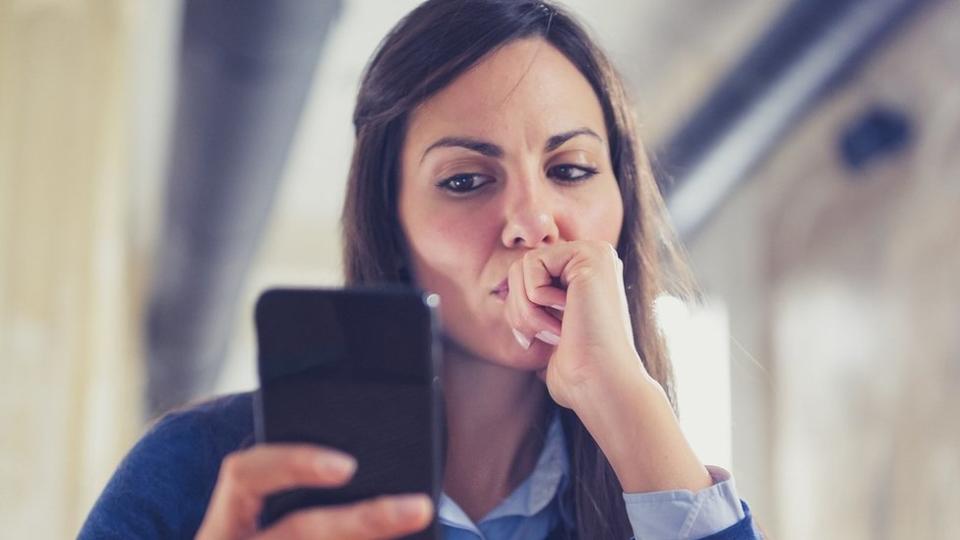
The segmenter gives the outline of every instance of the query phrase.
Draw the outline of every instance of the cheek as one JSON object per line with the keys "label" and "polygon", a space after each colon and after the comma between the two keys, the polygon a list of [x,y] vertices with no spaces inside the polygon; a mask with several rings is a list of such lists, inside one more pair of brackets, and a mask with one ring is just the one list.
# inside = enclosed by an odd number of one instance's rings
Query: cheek
{"label": "cheek", "polygon": [[475,209],[463,210],[444,208],[423,209],[414,219],[409,220],[406,233],[412,251],[414,268],[421,287],[438,292],[450,292],[451,287],[464,286],[474,281],[488,258],[491,241],[490,219],[484,219],[483,213]]}
{"label": "cheek", "polygon": [[582,238],[593,240],[604,240],[616,246],[618,242],[623,220],[623,205],[619,190],[614,181],[610,181],[612,185],[605,185],[603,190],[592,194],[588,200],[581,201],[577,206],[576,214],[581,230],[585,233]]}
{"label": "cheek", "polygon": [[605,239],[611,243],[615,248],[617,246],[623,224],[623,213],[624,213],[622,201],[618,189],[608,208],[612,209],[602,215],[604,220],[602,227],[607,232]]}
{"label": "cheek", "polygon": [[489,284],[483,281],[485,270],[498,235],[493,218],[477,208],[465,209],[436,208],[419,214],[418,219],[408,222],[407,231],[411,254],[411,261],[417,284],[421,289],[439,294],[441,298],[441,324],[445,333],[468,349],[483,357],[490,358],[497,357],[498,353],[487,350],[485,340],[496,333],[502,316],[491,317],[483,303],[489,300]]}

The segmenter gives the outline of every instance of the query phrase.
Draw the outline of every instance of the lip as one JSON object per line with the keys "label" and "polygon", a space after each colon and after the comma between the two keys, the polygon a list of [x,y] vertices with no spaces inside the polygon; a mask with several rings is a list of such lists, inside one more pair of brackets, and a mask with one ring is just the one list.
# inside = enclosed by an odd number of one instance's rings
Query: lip
{"label": "lip", "polygon": [[505,300],[509,291],[509,287],[506,278],[498,284],[491,292],[492,295],[497,296],[500,300]]}

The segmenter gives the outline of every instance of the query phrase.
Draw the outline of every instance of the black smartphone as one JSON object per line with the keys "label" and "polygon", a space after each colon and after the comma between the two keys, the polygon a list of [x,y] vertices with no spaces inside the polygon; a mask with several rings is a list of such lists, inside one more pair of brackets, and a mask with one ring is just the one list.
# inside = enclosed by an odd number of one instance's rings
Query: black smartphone
{"label": "black smartphone", "polygon": [[[265,527],[289,512],[306,507],[348,503],[386,494],[428,493],[438,505],[441,487],[441,401],[439,379],[438,296],[406,288],[357,288],[349,289],[271,289],[260,295],[255,310],[260,388],[257,393],[255,423],[258,442],[305,442],[335,448],[356,457],[359,468],[348,485],[334,489],[294,489],[268,497],[260,521]],[[423,540],[440,538],[436,517],[426,530],[405,538]]]}

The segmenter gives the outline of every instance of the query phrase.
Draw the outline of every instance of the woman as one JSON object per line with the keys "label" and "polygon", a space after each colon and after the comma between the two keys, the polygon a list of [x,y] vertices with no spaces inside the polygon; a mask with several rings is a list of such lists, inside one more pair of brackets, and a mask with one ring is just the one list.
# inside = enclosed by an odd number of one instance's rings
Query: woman
{"label": "woman", "polygon": [[[347,285],[406,282],[440,294],[446,345],[443,372],[448,435],[443,497],[437,510],[446,538],[757,538],[747,507],[739,501],[727,472],[704,466],[689,447],[674,417],[669,363],[654,323],[651,301],[663,291],[660,259],[671,252],[660,196],[638,143],[619,80],[600,51],[571,17],[543,2],[496,0],[429,0],[408,15],[386,37],[364,74],[355,114],[356,142],[343,218]],[[424,528],[435,512],[423,495],[384,497],[347,506],[299,511],[266,530],[257,530],[257,517],[265,494],[295,486],[337,486],[348,481],[357,463],[329,449],[287,445],[250,446],[250,399],[241,394],[166,417],[135,448],[120,467],[91,514],[81,536],[197,536],[203,538],[389,538]]]}

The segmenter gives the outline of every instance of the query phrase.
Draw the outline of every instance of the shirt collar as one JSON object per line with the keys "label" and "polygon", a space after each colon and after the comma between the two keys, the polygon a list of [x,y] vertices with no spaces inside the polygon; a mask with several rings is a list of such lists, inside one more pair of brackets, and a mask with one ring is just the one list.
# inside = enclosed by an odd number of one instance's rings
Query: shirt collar
{"label": "shirt collar", "polygon": [[[567,484],[566,480],[569,473],[569,462],[559,408],[558,406],[553,413],[544,443],[533,472],[505,499],[480,520],[480,523],[508,516],[530,517],[543,510]],[[459,506],[446,493],[442,493],[438,510],[438,517],[441,523],[456,527],[478,532],[477,527]]]}

